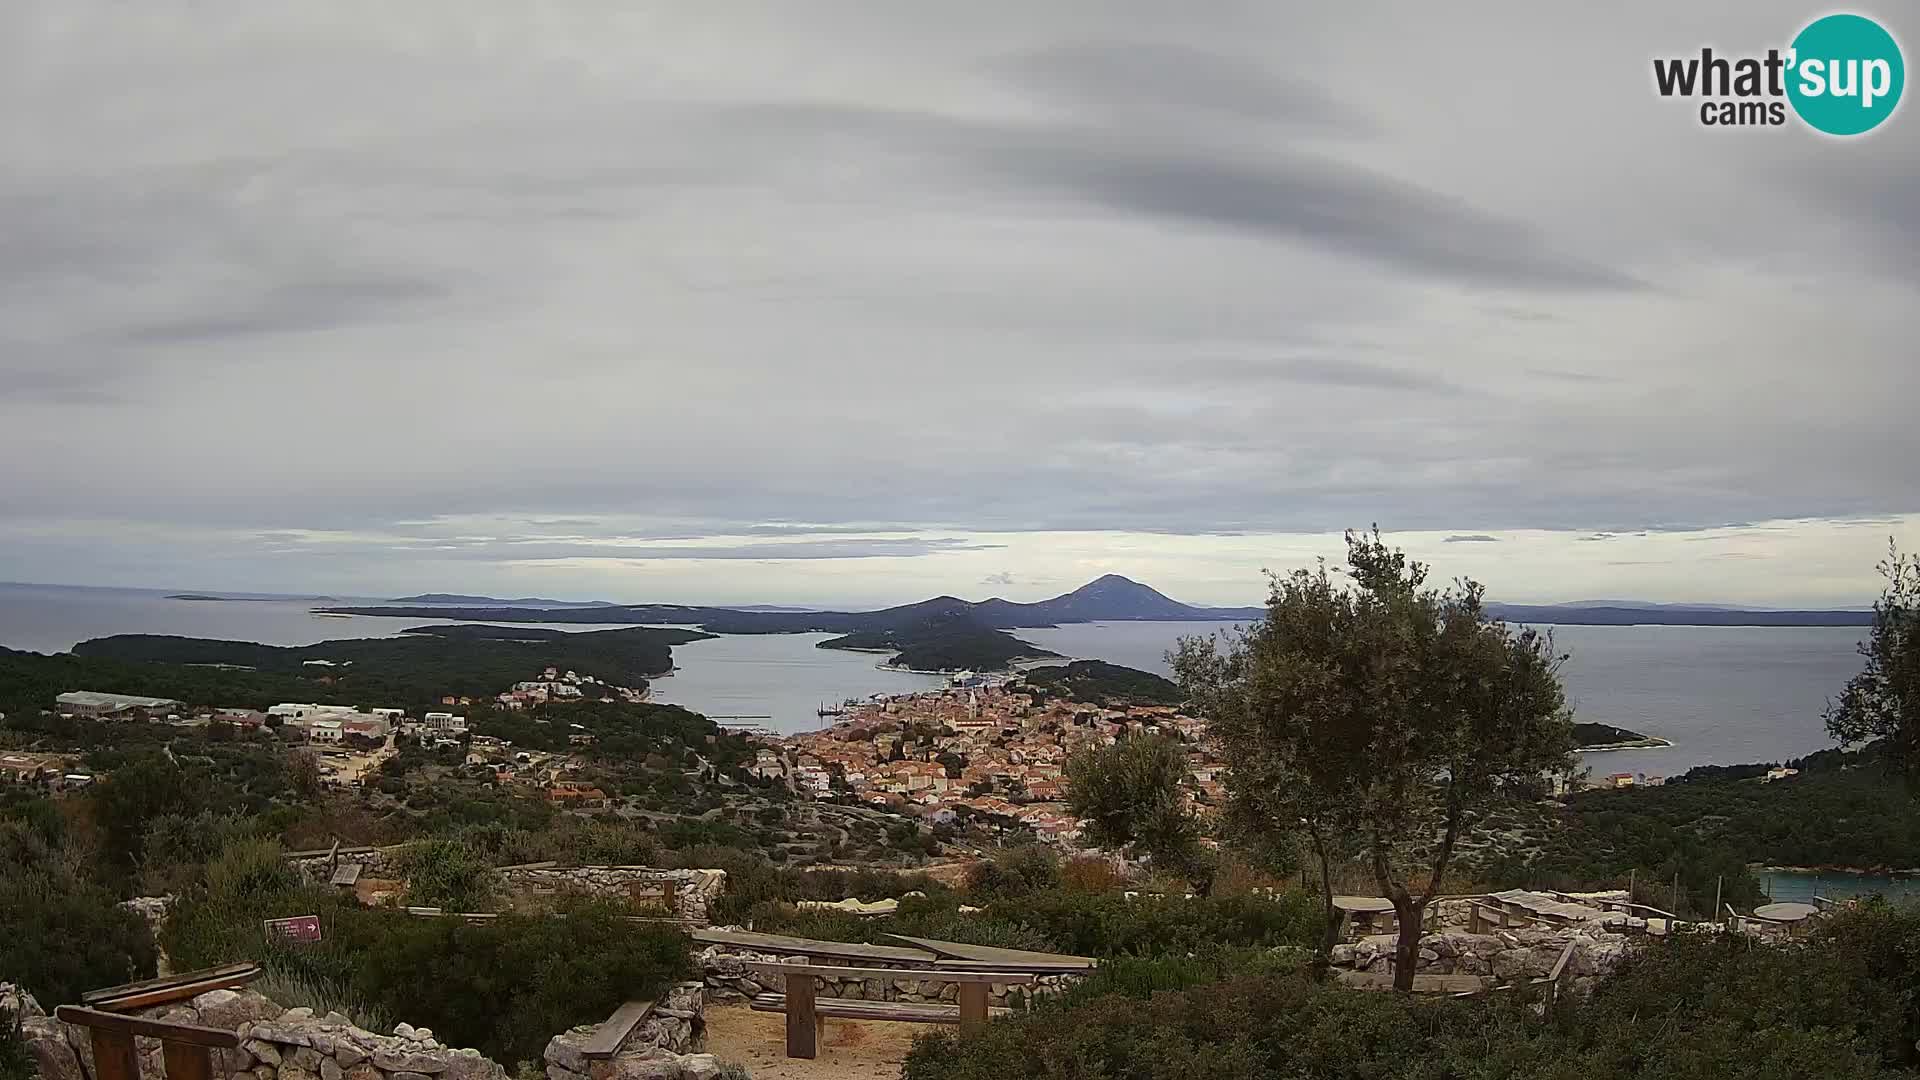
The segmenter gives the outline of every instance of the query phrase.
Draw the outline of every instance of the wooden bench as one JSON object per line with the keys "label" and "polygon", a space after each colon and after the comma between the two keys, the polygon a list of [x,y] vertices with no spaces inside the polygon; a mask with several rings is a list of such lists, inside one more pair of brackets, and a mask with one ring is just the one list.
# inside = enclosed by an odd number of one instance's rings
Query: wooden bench
{"label": "wooden bench", "polygon": [[612,1058],[651,1012],[655,1002],[648,1000],[625,1002],[605,1021],[598,1025],[593,1033],[580,1048],[581,1055],[590,1060],[603,1060]]}
{"label": "wooden bench", "polygon": [[[815,997],[815,1012],[818,1017],[959,1025],[962,1020],[957,1004],[871,1001]],[[785,1013],[787,1007],[786,994],[764,993],[752,998],[751,1008],[756,1011]],[[988,1011],[989,1017],[1009,1015],[1013,1010],[992,1006]]]}
{"label": "wooden bench", "polygon": [[[767,998],[765,1011],[772,1011],[776,1001],[786,1017],[786,1056],[810,1059],[816,1057],[821,1019],[827,1015],[859,1019],[911,1020],[915,1022],[957,1023],[966,1031],[985,1024],[989,1018],[988,991],[992,985],[1030,985],[1039,979],[1036,973],[974,970],[866,968],[824,965],[753,962],[745,966],[752,971],[782,976],[786,994],[761,996]],[[895,980],[903,978],[956,983],[959,987],[959,1000],[948,1021],[949,1007],[903,1003],[873,1002],[828,999],[825,1012],[815,994],[815,977]],[[762,1008],[757,998],[754,1007]]]}
{"label": "wooden bench", "polygon": [[135,1039],[136,1035],[160,1039],[166,1080],[213,1080],[212,1049],[235,1049],[240,1040],[234,1031],[201,1026],[161,1022],[79,1006],[59,1006],[55,1013],[57,1020],[89,1030],[94,1080],[142,1080]]}
{"label": "wooden bench", "polygon": [[240,962],[191,971],[84,992],[81,999],[83,1006],[109,1012],[123,1012],[186,1000],[214,990],[241,988],[262,972],[259,966],[249,962]]}

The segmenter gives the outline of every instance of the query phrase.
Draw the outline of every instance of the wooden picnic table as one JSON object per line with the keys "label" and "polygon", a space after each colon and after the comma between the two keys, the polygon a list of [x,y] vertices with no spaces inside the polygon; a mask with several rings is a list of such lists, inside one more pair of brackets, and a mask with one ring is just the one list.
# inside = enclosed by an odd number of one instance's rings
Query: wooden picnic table
{"label": "wooden picnic table", "polygon": [[[939,969],[907,971],[893,968],[870,968],[752,961],[746,965],[751,971],[782,976],[785,994],[759,996],[752,1007],[761,1011],[785,1012],[787,1057],[815,1058],[822,1017],[835,1016],[860,1019],[898,1020],[927,1023],[958,1023],[964,1032],[985,1024],[989,1018],[988,991],[991,985],[1025,985],[1037,981],[1037,973]],[[824,1002],[816,998],[815,977],[895,980],[904,977],[958,983],[958,1007],[830,999]]]}
{"label": "wooden picnic table", "polygon": [[688,934],[693,941],[703,944],[726,945],[756,952],[784,955],[797,955],[851,961],[931,965],[939,959],[938,954],[926,949],[834,942],[755,932],[696,929]]}
{"label": "wooden picnic table", "polygon": [[1098,961],[1090,957],[975,945],[889,933],[887,937],[925,950],[936,955],[941,966],[947,968],[978,966],[1010,971],[1032,971],[1041,973],[1086,971],[1098,966]]}

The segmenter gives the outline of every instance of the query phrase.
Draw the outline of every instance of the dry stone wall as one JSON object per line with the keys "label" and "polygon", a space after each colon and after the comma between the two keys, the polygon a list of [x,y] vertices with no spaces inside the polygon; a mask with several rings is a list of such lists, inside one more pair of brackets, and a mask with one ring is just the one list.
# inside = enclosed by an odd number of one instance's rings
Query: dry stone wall
{"label": "dry stone wall", "polygon": [[[717,1001],[746,1001],[762,993],[784,993],[784,976],[756,972],[746,967],[750,963],[770,962],[824,966],[852,966],[897,970],[899,975],[883,978],[815,976],[816,995],[822,998],[918,1003],[957,1003],[959,984],[932,977],[924,968],[898,963],[861,961],[858,965],[843,964],[831,959],[755,952],[732,946],[713,945],[701,951],[696,958],[702,970],[708,998]],[[1082,977],[1076,974],[1043,975],[1035,985],[1015,987],[993,986],[989,990],[990,1005],[1005,1006],[1018,999],[1034,1000],[1062,992]]]}
{"label": "dry stone wall", "polygon": [[[136,1014],[159,1021],[212,1027],[235,1032],[242,1039],[239,1048],[214,1051],[214,1075],[229,1080],[506,1080],[502,1067],[476,1050],[450,1048],[439,1043],[428,1029],[398,1025],[392,1035],[381,1035],[356,1026],[338,1012],[316,1017],[310,1008],[285,1009],[255,991],[214,990],[187,1001],[142,1010]],[[94,1076],[90,1031],[46,1016],[35,1004],[27,1012],[23,1029],[43,1080],[91,1080]],[[136,1040],[142,1080],[164,1080],[160,1040],[140,1036]]]}
{"label": "dry stone wall", "polygon": [[[399,1024],[389,1036],[365,1030],[337,1012],[317,1017],[310,1008],[286,1009],[255,991],[215,990],[186,1001],[140,1011],[137,1015],[160,1021],[212,1027],[235,1032],[242,1041],[237,1049],[213,1051],[215,1080],[508,1080],[505,1069],[476,1050],[443,1046],[429,1029]],[[711,1080],[722,1072],[716,1058],[697,1052],[703,1038],[705,998],[699,982],[674,985],[611,1061],[586,1062],[579,1049],[596,1025],[586,1025],[554,1037],[544,1054],[549,1080]],[[90,1031],[49,1017],[31,996],[0,982],[0,1010],[22,1017],[22,1030],[41,1080],[94,1080]],[[142,1080],[165,1080],[159,1040],[136,1038]]]}
{"label": "dry stone wall", "polygon": [[[543,863],[499,868],[494,873],[503,890],[537,894],[573,893],[620,900],[631,898],[635,886],[652,887],[672,882],[675,894],[675,915],[698,926],[707,926],[710,905],[726,890],[726,871],[717,869],[666,869],[638,866],[565,866]],[[327,883],[338,864],[358,864],[364,878],[394,878],[402,876],[400,869],[406,846],[383,848],[344,848],[336,852],[301,852],[289,856],[289,864],[309,883]]]}
{"label": "dry stone wall", "polygon": [[710,906],[726,889],[726,871],[716,869],[664,869],[635,866],[585,866],[569,867],[535,865],[500,868],[497,873],[505,886],[515,891],[562,893],[570,892],[612,899],[624,899],[631,896],[635,886],[650,887],[670,883],[674,886],[676,915],[698,926],[707,926]]}

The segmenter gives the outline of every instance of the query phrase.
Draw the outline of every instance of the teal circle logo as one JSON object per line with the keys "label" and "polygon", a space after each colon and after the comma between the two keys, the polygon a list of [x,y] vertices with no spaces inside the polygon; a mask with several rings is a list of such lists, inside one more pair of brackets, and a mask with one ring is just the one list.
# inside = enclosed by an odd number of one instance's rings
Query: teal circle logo
{"label": "teal circle logo", "polygon": [[1904,63],[1899,47],[1892,35],[1872,19],[1852,14],[1830,14],[1809,24],[1794,38],[1787,95],[1796,113],[1810,126],[1829,135],[1848,136],[1866,133],[1885,121],[1896,109],[1904,87]]}

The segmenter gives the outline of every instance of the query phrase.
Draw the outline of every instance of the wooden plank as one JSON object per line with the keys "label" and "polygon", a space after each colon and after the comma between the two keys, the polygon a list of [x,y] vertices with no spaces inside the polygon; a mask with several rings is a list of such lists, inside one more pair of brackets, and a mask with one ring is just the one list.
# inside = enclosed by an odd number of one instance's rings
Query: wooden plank
{"label": "wooden plank", "polygon": [[816,1012],[815,990],[812,977],[790,977],[785,980],[786,1053],[789,1058],[814,1059],[817,1054],[820,1020]]}
{"label": "wooden plank", "polygon": [[1049,970],[1056,970],[1063,964],[1089,969],[1097,966],[1097,961],[1088,957],[1023,950],[997,948],[894,934],[887,934],[890,939],[905,942],[930,951],[945,959],[980,962],[998,965],[1004,970],[1018,969],[1028,965],[1046,965]]}
{"label": "wooden plank", "polygon": [[624,1002],[606,1021],[601,1023],[580,1049],[581,1054],[588,1059],[604,1059],[613,1057],[639,1024],[644,1021],[655,1004],[652,1000]]}
{"label": "wooden plank", "polygon": [[751,970],[787,976],[801,975],[834,978],[938,980],[963,984],[994,985],[1024,985],[1036,982],[1040,974],[1033,972],[985,971],[972,969],[956,970],[945,968],[907,969],[849,967],[828,965],[798,965],[767,961],[750,961],[743,965]]}
{"label": "wooden plank", "polygon": [[[102,1033],[145,1036],[214,1048],[229,1049],[237,1047],[240,1040],[233,1031],[209,1027],[164,1022],[77,1006],[59,1006],[55,1016],[63,1022],[92,1029],[97,1045]],[[129,1080],[137,1080],[137,1074]]]}
{"label": "wooden plank", "polygon": [[361,863],[350,862],[341,864],[336,867],[330,879],[330,885],[337,887],[350,887],[356,884],[361,874],[363,868]]}
{"label": "wooden plank", "polygon": [[923,949],[836,942],[743,931],[728,931],[700,929],[689,934],[694,941],[704,944],[730,945],[758,952],[837,959],[906,963],[931,964],[940,959],[935,953]]}
{"label": "wooden plank", "polygon": [[165,1080],[212,1080],[211,1050],[206,1046],[167,1038],[162,1043]]}
{"label": "wooden plank", "polygon": [[977,1030],[987,1023],[988,986],[981,983],[968,982],[960,985],[958,997],[960,1025],[963,1032]]}
{"label": "wooden plank", "polygon": [[130,993],[245,972],[258,973],[259,967],[251,962],[236,962],[129,983],[89,991],[82,994],[82,1002],[88,1004],[101,999],[123,996]]}
{"label": "wooden plank", "polygon": [[215,977],[94,999],[86,1003],[91,1006],[108,1011],[122,1012],[186,1000],[217,989],[234,989],[245,985],[261,972],[255,967],[247,971],[228,976]]}
{"label": "wooden plank", "polygon": [[[140,1080],[138,1060],[133,1036],[130,1032],[97,1028],[89,1032],[93,1057],[93,1075],[96,1080]],[[66,1006],[56,1011],[59,1019],[66,1020]]]}
{"label": "wooden plank", "polygon": [[[816,998],[816,1014],[826,1018],[888,1021],[956,1025],[960,1023],[959,1005],[909,1002],[878,1002],[848,999]],[[785,995],[768,993],[755,996],[750,1009],[765,1012],[785,1012]],[[1012,1009],[994,1007],[989,1009],[990,1018],[1011,1015]]]}

